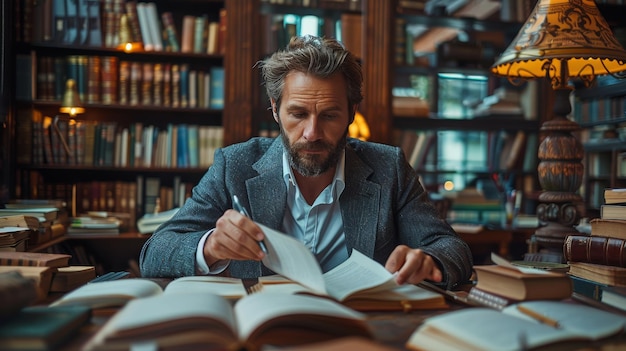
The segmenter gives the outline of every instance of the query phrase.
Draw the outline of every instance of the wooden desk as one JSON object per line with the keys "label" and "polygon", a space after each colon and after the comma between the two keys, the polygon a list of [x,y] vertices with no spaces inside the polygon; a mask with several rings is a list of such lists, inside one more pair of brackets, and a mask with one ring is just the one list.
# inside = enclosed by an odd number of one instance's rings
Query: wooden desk
{"label": "wooden desk", "polygon": [[521,259],[527,250],[526,240],[530,239],[536,228],[493,228],[457,225],[452,226],[462,239],[469,245],[473,255],[475,264],[482,264],[485,259],[483,256],[488,256],[493,251],[506,258],[514,260]]}

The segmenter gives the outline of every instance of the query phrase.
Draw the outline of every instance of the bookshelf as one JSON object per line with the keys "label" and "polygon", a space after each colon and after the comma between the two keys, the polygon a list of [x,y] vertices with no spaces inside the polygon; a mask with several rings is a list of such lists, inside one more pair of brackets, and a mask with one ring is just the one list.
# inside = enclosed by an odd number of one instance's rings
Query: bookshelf
{"label": "bookshelf", "polygon": [[[584,216],[590,219],[600,217],[600,206],[604,201],[603,193],[605,188],[618,187],[626,187],[626,134],[623,127],[626,126],[626,81],[623,73],[616,76],[598,76],[590,87],[586,87],[581,84],[577,84],[573,97],[573,107],[570,117],[582,127],[577,137],[582,141],[585,152],[583,162],[584,168],[583,181],[580,192],[583,197],[586,212]],[[624,3],[615,1],[605,0],[596,2],[603,16],[611,28],[617,40],[626,48],[626,27],[620,14],[624,12]]]}
{"label": "bookshelf", "polygon": [[[226,27],[225,2],[213,0],[186,0],[177,2],[108,0],[70,3],[46,1],[34,3],[18,1],[14,3],[15,79],[15,94],[12,101],[14,135],[8,142],[16,152],[12,197],[25,198],[63,198],[71,205],[72,215],[89,210],[131,212],[134,220],[155,206],[140,199],[148,190],[148,180],[159,179],[159,188],[155,190],[163,210],[178,206],[184,199],[184,195],[210,165],[213,150],[224,143],[223,121],[225,84]],[[59,110],[67,78],[74,79],[86,112],[73,120],[59,118],[58,125],[71,150],[69,154],[60,147],[59,136],[50,126]],[[153,40],[143,25],[151,19],[160,40]],[[134,43],[131,50],[121,47],[122,41]],[[153,16],[146,15],[151,9]]]}
{"label": "bookshelf", "polygon": [[[445,181],[452,180],[459,189],[473,185],[476,179],[488,179],[492,173],[515,178],[514,188],[524,190],[523,212],[533,213],[538,185],[536,177],[536,153],[539,136],[539,126],[546,115],[540,108],[549,96],[547,87],[534,83],[516,87],[492,76],[488,68],[516,33],[526,17],[502,20],[500,10],[463,8],[457,17],[444,13],[427,14],[425,8],[407,7],[415,2],[393,1],[389,3],[367,2],[366,49],[365,75],[370,83],[365,86],[364,116],[377,116],[369,121],[375,140],[401,145],[407,133],[426,133],[432,135],[426,154],[417,158],[421,162],[412,165],[422,173],[425,186],[432,191],[440,191]],[[494,95],[505,88],[517,94],[517,110],[497,110],[479,115],[474,107],[476,103]],[[426,102],[427,110],[415,114],[399,113],[393,109],[400,96],[406,101],[406,96],[419,96]],[[512,139],[520,131],[524,140],[517,149],[521,155],[510,155],[517,160],[507,167],[498,150],[504,140]],[[450,150],[451,145],[456,145],[457,150]],[[371,56],[373,62],[366,62]]]}
{"label": "bookshelf", "polygon": [[626,125],[626,82],[611,76],[598,77],[593,87],[576,90],[573,112],[573,119],[580,124],[582,129],[579,134],[585,151],[583,185],[581,189],[586,209],[586,216],[590,218],[599,217],[600,206],[604,203],[604,188],[626,187],[626,136],[623,131],[620,135]]}

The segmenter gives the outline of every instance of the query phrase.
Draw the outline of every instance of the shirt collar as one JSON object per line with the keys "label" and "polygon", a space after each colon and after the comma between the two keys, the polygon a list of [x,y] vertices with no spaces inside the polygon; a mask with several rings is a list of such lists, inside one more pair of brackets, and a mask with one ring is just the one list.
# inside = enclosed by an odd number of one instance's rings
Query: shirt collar
{"label": "shirt collar", "polygon": [[[330,186],[333,188],[333,193],[340,195],[343,191],[345,187],[345,148],[341,153],[340,157],[337,163],[336,170],[333,181]],[[293,172],[289,164],[287,157],[287,151],[283,149],[282,165],[283,171],[283,176],[285,183],[289,189],[290,185],[295,187],[297,186]]]}

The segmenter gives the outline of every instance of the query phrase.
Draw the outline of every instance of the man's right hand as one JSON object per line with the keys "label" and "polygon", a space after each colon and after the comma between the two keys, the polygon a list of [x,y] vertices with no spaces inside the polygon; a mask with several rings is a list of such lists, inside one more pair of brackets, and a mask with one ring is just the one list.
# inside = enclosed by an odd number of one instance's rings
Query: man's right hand
{"label": "man's right hand", "polygon": [[264,240],[264,235],[261,229],[249,218],[234,210],[230,209],[225,212],[217,221],[215,230],[209,236],[206,241],[203,249],[203,253],[207,263],[209,266],[218,261],[227,259],[240,260],[262,260],[265,256],[259,245],[259,241]]}

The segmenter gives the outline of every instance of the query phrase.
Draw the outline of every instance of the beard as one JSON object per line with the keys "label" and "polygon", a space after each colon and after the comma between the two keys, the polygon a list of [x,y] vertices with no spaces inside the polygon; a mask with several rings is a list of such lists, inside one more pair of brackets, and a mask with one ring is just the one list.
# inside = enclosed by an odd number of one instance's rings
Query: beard
{"label": "beard", "polygon": [[[324,173],[336,165],[347,143],[347,129],[342,138],[334,145],[323,141],[295,143],[292,145],[283,130],[281,125],[281,137],[284,145],[287,150],[288,161],[291,167],[301,175],[307,177],[313,177]],[[322,154],[301,154],[300,150],[326,151],[327,155],[326,157]]]}

